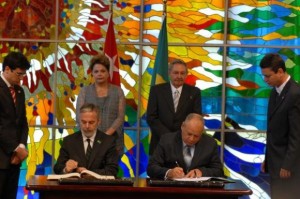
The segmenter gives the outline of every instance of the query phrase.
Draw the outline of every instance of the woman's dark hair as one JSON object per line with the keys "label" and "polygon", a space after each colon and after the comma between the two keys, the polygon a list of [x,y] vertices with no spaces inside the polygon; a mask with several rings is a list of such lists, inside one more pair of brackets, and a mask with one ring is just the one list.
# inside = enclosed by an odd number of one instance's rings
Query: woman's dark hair
{"label": "woman's dark hair", "polygon": [[104,66],[107,70],[108,72],[110,69],[110,64],[109,59],[103,54],[101,53],[97,55],[92,58],[90,62],[90,66],[89,67],[90,71],[93,71],[93,69],[96,64],[100,64]]}

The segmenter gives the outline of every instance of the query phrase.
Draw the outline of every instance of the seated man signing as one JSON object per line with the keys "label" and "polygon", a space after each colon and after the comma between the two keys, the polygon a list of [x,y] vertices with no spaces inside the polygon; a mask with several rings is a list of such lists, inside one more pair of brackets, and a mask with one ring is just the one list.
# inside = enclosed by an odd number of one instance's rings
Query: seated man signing
{"label": "seated man signing", "polygon": [[115,137],[107,135],[101,131],[97,130],[98,125],[100,122],[100,112],[98,107],[93,104],[88,103],[81,106],[80,111],[80,131],[76,133],[66,136],[63,141],[57,161],[54,167],[54,172],[57,174],[76,172],[81,173],[82,171],[87,169],[92,171],[101,175],[109,175],[116,176],[118,169],[118,156],[116,148],[116,142]]}
{"label": "seated man signing", "polygon": [[182,177],[190,178],[206,176],[207,177],[224,177],[223,168],[220,160],[216,141],[214,139],[203,133],[204,127],[204,121],[201,115],[194,113],[190,113],[181,126],[181,132],[165,134],[161,139],[153,155],[149,161],[147,172],[150,178],[160,179],[175,178],[184,178]]}

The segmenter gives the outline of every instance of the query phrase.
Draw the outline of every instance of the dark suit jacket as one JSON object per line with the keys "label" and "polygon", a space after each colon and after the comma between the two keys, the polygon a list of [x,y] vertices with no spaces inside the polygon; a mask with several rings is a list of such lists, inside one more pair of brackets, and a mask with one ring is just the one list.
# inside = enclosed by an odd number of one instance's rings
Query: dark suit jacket
{"label": "dark suit jacket", "polygon": [[193,113],[202,113],[201,102],[201,93],[199,88],[185,84],[183,86],[176,113],[174,109],[173,97],[170,83],[165,83],[157,85],[151,87],[148,101],[147,114],[147,121],[152,133],[150,145],[150,154],[152,154],[162,135],[167,133],[179,131],[183,122],[188,114]]}
{"label": "dark suit jacket", "polygon": [[300,109],[300,87],[294,80],[290,79],[285,86],[280,96],[280,100],[276,103],[276,97],[277,93],[275,87],[271,92],[268,108],[267,142],[266,143],[266,167],[270,174],[271,178],[279,178],[280,167],[291,171],[293,176],[300,178]]}
{"label": "dark suit jacket", "polygon": [[14,86],[16,94],[16,107],[14,103],[9,89],[1,77],[0,78],[0,161],[0,169],[8,169],[10,165],[10,160],[14,150],[17,148],[20,143],[27,145],[28,129],[28,125],[26,116],[25,101],[25,97],[23,89],[17,85]]}
{"label": "dark suit jacket", "polygon": [[116,141],[114,136],[109,136],[98,130],[96,134],[91,154],[89,161],[86,160],[82,134],[80,131],[73,134],[69,135],[64,138],[63,143],[61,147],[59,156],[56,163],[54,167],[54,172],[58,174],[63,173],[63,169],[65,168],[65,164],[70,158],[78,162],[78,167],[84,167],[87,169],[97,173],[101,175],[112,175],[116,176],[118,169],[118,156],[116,148]]}
{"label": "dark suit jacket", "polygon": [[[164,179],[165,175],[168,170],[173,168],[177,166],[176,161],[184,170],[186,174],[188,171],[184,161],[183,154],[183,144],[181,136],[181,132],[177,132],[163,135],[154,153],[150,158],[147,170],[147,173],[151,178]],[[195,149],[193,158],[189,170],[198,169],[202,171],[203,176],[208,176],[212,177],[215,176],[219,177],[224,175],[222,166],[218,152],[217,142],[211,137],[205,134],[204,133],[199,141],[195,146]]]}

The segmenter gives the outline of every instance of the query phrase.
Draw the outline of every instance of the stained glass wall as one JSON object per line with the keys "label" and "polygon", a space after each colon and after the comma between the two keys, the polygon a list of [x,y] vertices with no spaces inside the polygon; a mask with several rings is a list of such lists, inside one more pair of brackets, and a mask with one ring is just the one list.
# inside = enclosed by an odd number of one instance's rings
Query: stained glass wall
{"label": "stained glass wall", "polygon": [[[300,77],[299,60],[299,2],[295,0],[286,1],[276,0],[167,0],[167,26],[169,45],[169,60],[180,58],[187,62],[189,74],[186,82],[202,89],[202,104],[205,115],[206,132],[218,140],[221,156],[226,174],[233,178],[240,178],[253,189],[253,195],[244,198],[269,198],[267,175],[260,173],[259,169],[264,156],[267,102],[270,89],[264,82],[258,65],[261,58],[268,52],[276,52],[284,56],[290,75],[299,82]],[[22,82],[26,93],[27,116],[30,127],[28,142],[29,158],[23,163],[20,177],[18,198],[38,198],[38,194],[26,191],[23,186],[30,175],[42,175],[51,173],[63,137],[76,131],[75,120],[75,103],[81,87],[90,83],[91,77],[87,69],[90,57],[103,50],[111,1],[93,0],[18,0],[14,1],[2,1],[0,5],[0,63],[8,51],[19,50],[25,54],[33,65]],[[114,0],[112,6],[120,65],[121,85],[126,97],[125,140],[125,153],[120,163],[120,176],[133,177],[146,177],[146,169],[148,158],[149,129],[145,117],[152,72],[157,48],[158,38],[162,20],[163,4],[162,0],[128,0],[124,1]]]}

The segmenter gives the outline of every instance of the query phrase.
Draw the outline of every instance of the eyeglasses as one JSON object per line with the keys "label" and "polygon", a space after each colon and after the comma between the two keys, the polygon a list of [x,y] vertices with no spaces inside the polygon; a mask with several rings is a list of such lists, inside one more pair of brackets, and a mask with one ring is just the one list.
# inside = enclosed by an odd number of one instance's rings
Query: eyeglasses
{"label": "eyeglasses", "polygon": [[277,74],[275,73],[273,74],[262,74],[262,77],[267,79],[271,78],[274,74]]}
{"label": "eyeglasses", "polygon": [[26,72],[14,72],[14,70],[10,70],[14,73],[19,77],[22,77],[26,76]]}

